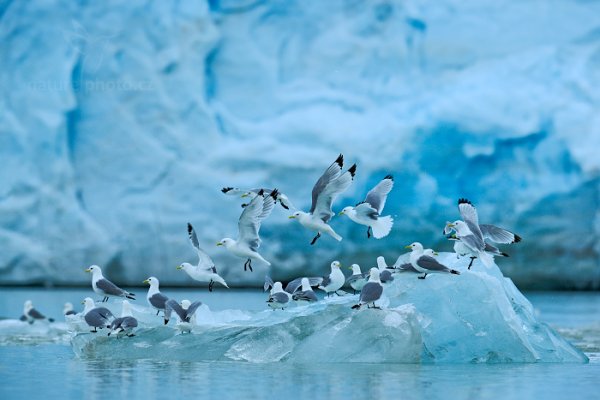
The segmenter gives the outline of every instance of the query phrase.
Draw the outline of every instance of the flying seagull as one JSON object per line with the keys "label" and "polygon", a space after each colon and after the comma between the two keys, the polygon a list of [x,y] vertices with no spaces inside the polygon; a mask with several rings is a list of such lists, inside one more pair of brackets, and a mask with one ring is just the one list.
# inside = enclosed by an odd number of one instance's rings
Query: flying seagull
{"label": "flying seagull", "polygon": [[[470,262],[467,268],[470,270],[474,260],[478,257],[457,237],[455,233],[451,233],[446,236],[448,240],[454,241],[453,249],[457,255],[457,258],[463,257],[470,254]],[[485,243],[485,247],[484,251],[491,254],[495,256],[509,257],[509,254],[501,251],[497,248],[489,243]]]}
{"label": "flying seagull", "polygon": [[493,246],[486,249],[486,239],[495,243],[504,244],[517,243],[522,240],[520,236],[509,231],[494,225],[484,224],[480,225],[477,212],[475,208],[469,200],[462,198],[458,200],[458,206],[462,220],[458,220],[454,222],[447,222],[444,230],[444,234],[449,234],[452,230],[456,231],[456,238],[460,240],[463,246],[468,249],[471,259],[468,269],[470,269],[475,258],[480,258],[484,265],[490,267],[493,263],[493,259],[492,254],[495,254],[497,249]]}
{"label": "flying seagull", "polygon": [[296,219],[305,227],[318,233],[311,242],[312,246],[320,237],[322,232],[329,234],[337,240],[341,241],[342,237],[338,235],[328,223],[334,214],[331,208],[333,202],[338,195],[346,190],[352,182],[356,171],[356,164],[354,164],[344,173],[342,173],[343,163],[343,156],[341,153],[332,165],[329,167],[319,179],[313,188],[312,193],[312,205],[309,213],[298,211],[289,217],[291,219]]}
{"label": "flying seagull", "polygon": [[204,250],[200,248],[198,239],[195,231],[192,225],[188,222],[187,226],[189,239],[191,244],[195,248],[199,258],[198,264],[194,266],[188,263],[183,263],[175,268],[177,269],[185,271],[191,278],[201,282],[208,282],[208,288],[210,292],[212,292],[214,283],[217,282],[226,287],[229,288],[226,282],[218,273],[213,261]]}
{"label": "flying seagull", "polygon": [[262,191],[257,195],[243,211],[240,217],[238,224],[239,235],[237,241],[230,238],[225,238],[218,242],[216,246],[225,246],[226,249],[236,256],[247,259],[244,265],[244,270],[250,269],[252,272],[252,260],[257,259],[268,265],[272,265],[257,252],[261,242],[259,235],[259,231],[262,221],[270,215],[274,207],[278,192],[275,188],[267,197]]}
{"label": "flying seagull", "polygon": [[[380,272],[378,268],[370,268],[370,276],[368,282],[364,286],[361,291],[359,299],[359,303],[353,306],[352,305],[352,309],[361,309],[359,308],[366,303],[368,308],[374,308],[381,309],[375,305],[375,302],[380,299],[383,292],[383,287],[380,281]],[[368,305],[372,303],[372,307]]]}
{"label": "flying seagull", "polygon": [[194,325],[196,324],[195,319],[195,314],[198,308],[202,305],[201,301],[190,302],[189,300],[183,300],[179,303],[173,299],[169,299],[166,303],[166,309],[164,322],[165,326],[169,322],[171,314],[174,310],[180,320],[177,326],[183,333],[186,332],[190,333]]}
{"label": "flying seagull", "polygon": [[351,206],[345,207],[340,213],[340,215],[347,215],[353,221],[359,224],[367,226],[367,237],[370,238],[372,234],[377,239],[383,238],[389,234],[393,225],[393,220],[391,216],[382,217],[381,214],[385,205],[387,197],[393,187],[394,182],[392,175],[387,175],[384,179],[379,182],[374,188],[369,191],[364,201],[353,207]]}
{"label": "flying seagull", "polygon": [[410,257],[410,262],[414,269],[419,272],[424,274],[423,276],[419,276],[418,279],[425,279],[428,274],[435,273],[447,273],[461,275],[459,271],[447,267],[438,262],[434,257],[434,252],[429,249],[425,251],[421,243],[415,242],[405,247],[412,250]]}
{"label": "flying seagull", "polygon": [[[270,195],[273,190],[265,188],[257,189],[243,190],[239,188],[231,187],[225,187],[221,189],[221,192],[227,195],[235,196],[239,196],[242,198],[247,198],[251,200],[258,195],[258,193],[262,190],[265,195]],[[288,197],[285,193],[278,192],[276,201],[286,210],[292,209],[296,209],[291,202]],[[248,204],[242,204],[243,209],[248,206]]]}
{"label": "flying seagull", "polygon": [[85,272],[92,272],[92,287],[95,293],[104,296],[102,302],[107,302],[110,297],[124,297],[130,299],[135,300],[135,295],[120,288],[110,281],[103,276],[102,271],[100,267],[96,265],[93,265],[86,269],[85,268]]}
{"label": "flying seagull", "polygon": [[168,297],[162,294],[159,289],[159,280],[155,277],[150,277],[142,282],[150,285],[147,295],[147,300],[151,307],[157,310],[157,316],[161,310],[165,314],[166,302],[168,301]]}

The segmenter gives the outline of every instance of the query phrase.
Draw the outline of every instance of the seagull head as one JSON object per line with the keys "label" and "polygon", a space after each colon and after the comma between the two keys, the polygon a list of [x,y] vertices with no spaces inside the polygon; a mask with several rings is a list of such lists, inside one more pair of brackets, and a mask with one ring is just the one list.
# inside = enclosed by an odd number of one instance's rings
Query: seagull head
{"label": "seagull head", "polygon": [[351,267],[348,268],[351,269],[353,273],[353,275],[361,274],[361,270],[359,265],[357,264],[352,264]]}
{"label": "seagull head", "polygon": [[292,219],[299,219],[302,215],[303,213],[299,211],[297,211],[295,212],[287,218]]}
{"label": "seagull head", "polygon": [[24,307],[25,313],[26,313],[33,308],[32,302],[31,300],[27,300],[26,302],[25,300]]}
{"label": "seagull head", "polygon": [[423,247],[421,243],[417,242],[415,242],[407,246],[404,247],[410,249],[413,251],[423,251]]}
{"label": "seagull head", "polygon": [[427,249],[423,251],[423,254],[427,256],[434,257],[439,255],[440,254],[431,249]]}
{"label": "seagull head", "polygon": [[341,268],[341,264],[340,262],[336,260],[331,263],[331,267],[332,271],[334,269],[339,269]]}
{"label": "seagull head", "polygon": [[377,264],[379,269],[382,270],[387,268],[387,263],[386,265],[385,259],[383,256],[379,256],[378,258],[377,256]]}
{"label": "seagull head", "polygon": [[348,206],[341,210],[338,215],[342,215],[349,214],[354,210],[354,207],[350,206]]}
{"label": "seagull head", "polygon": [[73,307],[72,303],[68,302],[64,303],[63,314],[69,311],[73,311]]}
{"label": "seagull head", "polygon": [[159,282],[157,278],[155,277],[150,277],[143,281],[143,283],[149,284],[151,286],[158,286]]}
{"label": "seagull head", "polygon": [[468,234],[470,231],[469,227],[467,225],[464,221],[458,220],[448,225],[453,229],[460,235],[464,234]]}
{"label": "seagull head", "polygon": [[283,287],[281,282],[277,281],[276,283],[275,281],[272,287],[271,293],[279,292],[283,292]]}
{"label": "seagull head", "polygon": [[301,282],[302,290],[305,291],[312,290],[310,284],[309,279],[305,277],[304,276],[301,280]]}
{"label": "seagull head", "polygon": [[234,240],[230,238],[223,238],[221,241],[217,242],[216,246],[223,246],[227,248],[228,248],[235,244],[235,240]]}
{"label": "seagull head", "polygon": [[250,191],[245,191],[247,192],[242,193],[241,198],[251,197],[254,193]]}
{"label": "seagull head", "polygon": [[369,281],[380,282],[380,272],[378,268],[373,268],[375,267],[371,268],[369,272],[370,274]]}
{"label": "seagull head", "polygon": [[187,263],[183,263],[175,268],[178,270],[187,270],[191,268],[192,266],[191,264]]}
{"label": "seagull head", "polygon": [[86,271],[84,272],[93,273],[101,273],[101,271],[100,267],[96,265],[93,265],[84,270]]}
{"label": "seagull head", "polygon": [[90,309],[94,308],[95,305],[93,299],[89,298],[91,297],[86,297],[82,302],[82,303],[85,307],[85,309],[89,311]]}

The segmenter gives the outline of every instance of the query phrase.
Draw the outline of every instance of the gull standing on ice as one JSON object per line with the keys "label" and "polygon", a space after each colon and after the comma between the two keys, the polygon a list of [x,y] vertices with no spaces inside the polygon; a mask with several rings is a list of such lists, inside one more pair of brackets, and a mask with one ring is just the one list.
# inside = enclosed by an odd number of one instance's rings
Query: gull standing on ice
{"label": "gull standing on ice", "polygon": [[172,310],[179,316],[180,322],[178,325],[179,329],[183,332],[191,332],[193,326],[196,324],[195,319],[195,314],[198,308],[202,305],[202,301],[197,301],[193,302],[193,303],[186,299],[182,300],[180,304],[173,299],[169,299],[166,304],[165,320],[164,321],[165,325],[169,322]]}
{"label": "gull standing on ice", "polygon": [[40,312],[34,308],[31,300],[27,300],[24,304],[24,313],[20,320],[25,321],[32,325],[35,321],[48,320],[48,322],[54,322],[54,319],[48,318]]}
{"label": "gull standing on ice", "polygon": [[[239,196],[242,198],[248,198],[251,200],[258,195],[261,190],[267,195],[271,194],[272,190],[267,188],[257,189],[243,190],[238,188],[230,187],[225,187],[221,189],[221,192],[227,195]],[[296,209],[291,202],[288,197],[284,193],[278,192],[276,202],[279,202],[282,207],[287,210],[291,209]],[[248,206],[248,204],[242,204],[243,209]]]}
{"label": "gull standing on ice", "polygon": [[288,292],[284,291],[281,282],[274,282],[273,286],[270,293],[269,299],[267,300],[268,306],[274,310],[279,308],[283,309],[288,306],[291,298],[291,296]]}
{"label": "gull standing on ice", "polygon": [[107,302],[110,297],[125,297],[129,299],[135,300],[135,295],[120,288],[110,281],[103,276],[102,271],[100,267],[96,265],[93,265],[86,269],[85,268],[85,272],[92,272],[92,287],[95,293],[104,296],[102,302]]}
{"label": "gull standing on ice", "polygon": [[380,271],[380,279],[381,283],[386,283],[390,282],[394,280],[394,276],[393,278],[392,273],[388,268],[389,268],[383,256],[378,256],[377,259],[378,270]]}
{"label": "gull standing on ice", "polygon": [[303,277],[301,280],[301,291],[296,292],[292,295],[292,299],[295,301],[314,302],[319,301],[311,286],[308,278]]}
{"label": "gull standing on ice", "polygon": [[353,221],[359,224],[367,226],[367,237],[371,238],[371,232],[376,239],[382,238],[388,235],[393,225],[393,220],[391,216],[382,217],[381,214],[385,205],[387,197],[393,187],[394,182],[392,175],[387,175],[384,179],[377,184],[374,188],[369,191],[364,201],[353,207],[349,205],[343,209],[339,215],[347,215]]}
{"label": "gull standing on ice", "polygon": [[270,266],[271,264],[260,255],[258,251],[261,241],[259,237],[259,231],[262,221],[270,215],[274,207],[278,192],[276,188],[266,198],[261,190],[257,195],[244,210],[241,215],[238,224],[238,230],[239,232],[237,241],[230,238],[225,238],[218,242],[216,246],[225,246],[226,249],[236,256],[247,259],[244,265],[244,270],[250,269],[252,272],[252,267],[251,263],[253,259],[257,259]]}
{"label": "gull standing on ice", "polygon": [[370,274],[368,273],[362,273],[359,264],[353,264],[350,268],[352,271],[352,275],[346,279],[346,283],[350,285],[353,290],[355,295],[358,290],[359,293],[367,282],[367,279]]}
{"label": "gull standing on ice", "polygon": [[147,300],[151,307],[157,310],[157,316],[161,310],[165,314],[165,306],[169,298],[161,293],[159,289],[159,280],[155,277],[150,277],[142,282],[150,285],[147,295]]}
{"label": "gull standing on ice", "polygon": [[[470,255],[470,262],[468,268],[470,271],[473,261],[478,257],[456,236],[456,232],[451,234],[447,235],[447,239],[455,242],[454,243],[453,248],[458,258],[468,255]],[[510,256],[506,253],[501,251],[497,248],[493,246],[488,243],[485,243],[484,251],[491,254],[495,256],[508,257]]]}
{"label": "gull standing on ice", "polygon": [[335,232],[328,223],[334,214],[331,209],[332,203],[338,195],[346,190],[352,182],[356,171],[356,164],[354,164],[344,173],[342,173],[343,161],[343,156],[341,153],[336,160],[324,173],[319,179],[313,188],[312,193],[312,205],[309,213],[298,211],[289,217],[291,219],[296,219],[305,227],[318,233],[311,242],[312,246],[320,237],[322,232],[329,234],[340,242],[343,238]]}
{"label": "gull standing on ice", "polygon": [[497,226],[486,224],[479,225],[478,215],[476,209],[469,200],[461,198],[458,202],[458,206],[462,220],[458,220],[453,223],[448,221],[444,229],[444,234],[448,234],[452,230],[456,230],[456,236],[466,248],[471,256],[471,261],[468,267],[469,270],[475,258],[479,258],[486,267],[491,267],[493,264],[493,258],[496,248],[492,246],[486,250],[485,238],[493,242],[503,244],[517,243],[521,241],[521,237],[511,232]]}
{"label": "gull standing on ice", "polygon": [[112,322],[110,326],[111,332],[107,333],[109,337],[113,332],[119,337],[125,335],[131,337],[136,336],[132,332],[134,328],[138,327],[138,322],[136,318],[132,316],[131,305],[127,300],[123,300],[122,305],[122,310],[121,317],[117,318]]}
{"label": "gull standing on ice", "polygon": [[415,242],[405,247],[412,250],[410,257],[410,262],[414,269],[419,272],[425,275],[417,277],[420,279],[425,279],[428,274],[435,273],[447,273],[460,275],[460,272],[443,265],[436,260],[433,256],[434,252],[429,249],[426,252],[423,248],[422,244],[418,242]]}
{"label": "gull standing on ice", "polygon": [[[364,286],[361,291],[359,299],[359,303],[353,306],[352,305],[352,309],[360,309],[361,305],[367,304],[368,308],[374,308],[381,309],[375,305],[375,302],[380,299],[383,292],[383,287],[380,281],[380,272],[378,268],[370,268],[370,276],[368,282]],[[368,305],[372,303],[372,307]]]}
{"label": "gull standing on ice", "polygon": [[95,307],[95,302],[90,298],[88,297],[81,303],[84,304],[84,309],[82,313],[85,321],[89,326],[95,328],[90,332],[97,332],[97,328],[110,328],[110,322],[114,317],[111,311],[104,307]]}
{"label": "gull standing on ice", "polygon": [[64,316],[72,315],[76,315],[77,314],[74,310],[72,303],[68,302],[67,302],[64,304],[63,313]]}
{"label": "gull standing on ice", "polygon": [[345,284],[345,277],[341,269],[341,265],[339,261],[335,261],[331,263],[331,271],[329,275],[323,277],[321,283],[318,288],[326,292],[328,297],[329,297],[331,293],[335,293],[336,295],[341,296],[336,292]]}
{"label": "gull standing on ice", "polygon": [[195,266],[188,263],[183,263],[175,268],[177,269],[185,271],[191,278],[201,282],[209,282],[208,288],[210,292],[212,292],[214,283],[217,282],[226,287],[229,288],[224,279],[218,274],[214,263],[208,254],[200,248],[198,239],[195,230],[189,222],[187,228],[190,242],[197,252],[199,259],[198,264]]}

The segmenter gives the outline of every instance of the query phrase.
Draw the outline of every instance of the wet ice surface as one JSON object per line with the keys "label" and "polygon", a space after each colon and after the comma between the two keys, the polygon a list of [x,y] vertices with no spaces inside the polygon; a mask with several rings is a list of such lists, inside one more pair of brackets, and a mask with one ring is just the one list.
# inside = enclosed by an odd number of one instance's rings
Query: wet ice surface
{"label": "wet ice surface", "polygon": [[[211,310],[215,297],[205,292],[195,294],[208,303],[200,308],[197,317],[198,324],[190,335],[181,335],[174,320],[167,326],[162,326],[162,320],[139,301],[133,306],[134,315],[141,321],[135,337],[119,339],[101,333],[90,333],[86,327],[68,323],[72,336],[71,343],[74,351],[79,357],[95,359],[145,359],[191,361],[245,361],[255,363],[279,362],[306,363],[322,362],[431,363],[587,362],[587,358],[545,324],[540,322],[531,304],[497,268],[487,269],[476,263],[472,271],[467,271],[451,254],[442,254],[440,260],[462,270],[462,275],[434,275],[420,281],[415,274],[399,274],[395,281],[386,287],[381,302],[382,310],[366,309],[355,311],[350,308],[357,300],[357,296],[332,297],[311,305],[273,311],[269,310],[252,311],[235,309]],[[114,315],[121,313],[119,303],[110,303]]]}

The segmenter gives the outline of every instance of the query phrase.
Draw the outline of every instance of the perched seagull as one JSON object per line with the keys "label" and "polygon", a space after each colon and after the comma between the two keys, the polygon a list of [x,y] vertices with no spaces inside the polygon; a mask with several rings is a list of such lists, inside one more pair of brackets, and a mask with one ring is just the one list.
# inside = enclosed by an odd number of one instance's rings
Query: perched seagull
{"label": "perched seagull", "polygon": [[367,279],[370,273],[362,273],[359,264],[353,264],[350,268],[352,271],[352,275],[346,279],[346,283],[350,285],[354,291],[354,295],[358,291],[359,293],[367,282]]}
{"label": "perched seagull", "polygon": [[318,288],[326,292],[328,297],[332,292],[339,296],[338,290],[344,285],[345,281],[345,277],[341,269],[341,265],[339,261],[333,261],[331,264],[331,271],[329,275],[323,277],[321,283]]}
{"label": "perched seagull", "polygon": [[301,280],[301,290],[296,292],[292,294],[292,299],[295,301],[316,302],[318,299],[311,286],[308,278],[303,277]]}
{"label": "perched seagull", "polygon": [[448,234],[452,230],[456,231],[456,236],[469,251],[472,257],[469,266],[469,270],[472,265],[474,259],[479,258],[485,266],[490,267],[493,265],[493,251],[487,251],[486,248],[485,238],[495,243],[506,244],[521,242],[521,237],[511,232],[493,225],[479,225],[478,215],[476,209],[469,200],[461,198],[458,202],[458,206],[462,220],[458,220],[454,222],[447,222],[443,233]]}
{"label": "perched seagull", "polygon": [[[239,196],[242,198],[247,198],[252,199],[257,196],[261,189],[266,195],[270,195],[272,191],[266,188],[258,189],[243,190],[238,188],[230,187],[225,187],[221,189],[221,192],[227,195]],[[278,192],[276,202],[279,202],[282,207],[287,210],[291,209],[296,209],[293,205],[286,194]],[[243,209],[248,206],[248,204],[242,204]]]}
{"label": "perched seagull", "polygon": [[85,268],[85,272],[92,272],[92,287],[95,293],[104,296],[102,302],[107,302],[110,297],[125,297],[129,299],[135,300],[135,295],[120,288],[110,281],[103,276],[100,266],[93,265],[86,269]]}
{"label": "perched seagull", "polygon": [[178,316],[181,322],[177,325],[182,332],[191,332],[193,325],[196,325],[195,318],[195,314],[198,308],[202,305],[201,301],[190,302],[189,300],[182,300],[180,305],[178,302],[173,299],[169,299],[166,303],[166,308],[165,317],[164,321],[165,325],[169,322],[171,313],[173,310]]}
{"label": "perched seagull", "polygon": [[142,282],[150,285],[147,295],[147,300],[151,307],[157,310],[157,316],[161,310],[165,313],[166,302],[170,299],[161,293],[159,289],[159,280],[155,277],[150,277]]}
{"label": "perched seagull", "polygon": [[110,326],[111,332],[107,333],[109,337],[113,332],[119,337],[123,335],[130,337],[136,336],[132,332],[134,328],[138,327],[138,322],[136,318],[132,316],[131,305],[127,300],[123,300],[122,305],[122,310],[121,317],[117,318],[113,320]]}
{"label": "perched seagull", "polygon": [[199,259],[198,264],[195,266],[188,263],[183,263],[175,268],[177,269],[185,271],[191,278],[201,282],[209,282],[208,288],[210,292],[212,292],[214,283],[217,282],[226,287],[229,288],[224,279],[218,274],[214,263],[208,254],[200,248],[198,239],[195,231],[189,222],[187,226],[188,230],[188,234],[190,242],[197,252]]}
{"label": "perched seagull", "polygon": [[[383,292],[383,287],[380,281],[380,272],[378,268],[370,268],[370,276],[368,282],[364,286],[361,291],[359,299],[359,303],[353,306],[352,305],[352,309],[360,309],[361,305],[367,304],[368,308],[374,308],[381,309],[375,305],[375,302],[380,299]],[[368,305],[372,303],[372,307]]]}
{"label": "perched seagull", "polygon": [[[469,271],[474,261],[477,258],[467,246],[457,237],[455,233],[450,233],[452,234],[447,235],[448,240],[454,241],[453,249],[457,255],[457,258],[463,257],[469,254],[470,262],[468,266]],[[485,247],[484,251],[491,254],[495,256],[508,257],[510,256],[506,253],[501,251],[497,248],[485,242]]]}
{"label": "perched seagull", "polygon": [[268,306],[274,310],[279,308],[283,309],[288,306],[291,298],[291,294],[283,290],[281,282],[274,282],[273,286],[270,293],[269,299],[267,300]]}
{"label": "perched seagull", "polygon": [[76,313],[74,310],[72,303],[68,302],[64,304],[63,313],[63,315],[67,316],[70,315],[76,315]]}
{"label": "perched seagull", "polygon": [[49,322],[54,322],[54,319],[48,318],[41,313],[33,307],[31,299],[24,302],[24,313],[20,320],[25,321],[32,325],[35,321],[47,320]]}
{"label": "perched seagull", "polygon": [[97,328],[110,328],[110,324],[114,317],[111,311],[104,307],[95,307],[94,301],[90,297],[86,297],[82,303],[84,306],[83,315],[85,321],[89,326],[95,328],[90,332],[97,332]]}
{"label": "perched seagull", "polygon": [[312,205],[309,213],[298,211],[289,217],[291,219],[296,219],[305,227],[318,233],[311,242],[312,246],[320,237],[322,232],[329,234],[340,242],[343,238],[335,232],[328,223],[334,214],[331,208],[333,202],[338,195],[346,190],[352,182],[356,171],[356,164],[354,164],[344,173],[342,173],[343,161],[343,156],[341,153],[336,160],[324,173],[319,179],[313,188],[312,193]]}
{"label": "perched seagull", "polygon": [[380,271],[380,279],[381,283],[387,283],[393,281],[394,279],[390,270],[383,256],[378,256],[377,259],[378,270]]}
{"label": "perched seagull", "polygon": [[247,259],[244,265],[244,270],[250,269],[252,272],[252,267],[251,263],[253,259],[257,259],[268,265],[272,265],[257,252],[261,242],[259,235],[259,231],[262,221],[270,215],[274,207],[278,192],[275,188],[269,195],[265,197],[263,191],[259,193],[244,210],[241,215],[238,224],[238,228],[239,232],[237,241],[230,238],[225,238],[218,242],[216,246],[225,246],[226,249],[236,256]]}
{"label": "perched seagull", "polygon": [[367,237],[370,238],[372,233],[375,238],[379,239],[388,235],[393,225],[393,220],[391,216],[382,217],[381,214],[385,205],[387,197],[393,187],[394,182],[392,175],[387,175],[384,179],[377,184],[374,188],[369,191],[364,201],[353,207],[349,205],[343,209],[339,215],[347,215],[353,221],[359,224],[367,226]]}
{"label": "perched seagull", "polygon": [[422,244],[418,242],[415,242],[405,247],[412,250],[410,257],[410,262],[414,269],[419,272],[425,275],[417,277],[420,279],[425,279],[428,274],[433,273],[447,273],[460,275],[460,272],[449,268],[439,263],[434,257],[434,252],[429,249],[426,252],[423,248]]}

